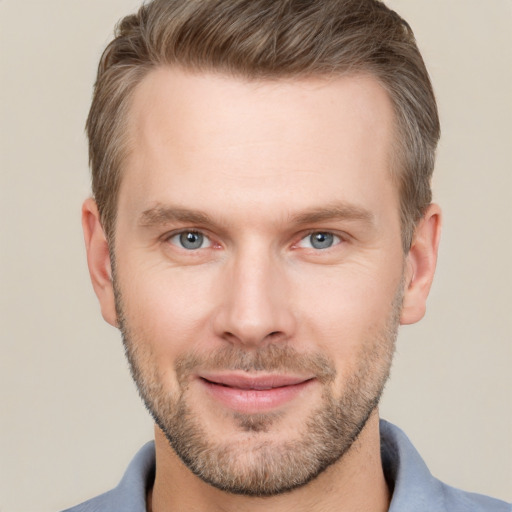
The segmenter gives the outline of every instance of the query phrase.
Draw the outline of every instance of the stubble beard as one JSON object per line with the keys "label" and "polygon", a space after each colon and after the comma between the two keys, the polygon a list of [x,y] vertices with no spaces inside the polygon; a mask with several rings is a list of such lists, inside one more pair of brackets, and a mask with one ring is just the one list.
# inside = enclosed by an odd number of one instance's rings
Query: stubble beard
{"label": "stubble beard", "polygon": [[[307,484],[346,454],[360,434],[378,404],[390,371],[398,329],[403,294],[400,286],[393,302],[387,324],[374,339],[366,341],[361,348],[356,367],[343,383],[343,391],[336,396],[332,386],[336,372],[333,362],[320,354],[303,354],[286,345],[268,345],[256,351],[249,352],[237,347],[229,346],[203,358],[188,353],[176,361],[175,369],[180,389],[175,392],[165,389],[147,341],[139,338],[131,329],[125,316],[122,299],[118,287],[114,285],[119,326],[132,376],[146,407],[176,453],[186,466],[202,480],[223,491],[250,496],[273,496]],[[239,431],[247,434],[237,439],[228,435],[225,441],[214,441],[201,423],[201,414],[192,409],[187,392],[189,377],[199,367],[211,369],[257,371],[284,371],[305,370],[313,373],[323,387],[322,397],[318,407],[310,413],[306,421],[298,425],[296,438],[278,442],[270,441],[265,434],[278,429],[281,418],[279,412],[256,414],[233,413],[232,419]]]}

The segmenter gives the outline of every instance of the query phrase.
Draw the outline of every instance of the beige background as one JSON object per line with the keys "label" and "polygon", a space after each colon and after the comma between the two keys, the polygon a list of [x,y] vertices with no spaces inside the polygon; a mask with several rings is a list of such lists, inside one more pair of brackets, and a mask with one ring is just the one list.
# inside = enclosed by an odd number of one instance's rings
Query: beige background
{"label": "beige background", "polygon": [[[1,298],[0,407],[0,512],[57,511],[115,486],[135,450],[152,435],[152,427],[130,380],[117,331],[103,323],[88,279],[79,221],[80,205],[89,188],[85,139],[83,132],[97,61],[117,19],[137,6],[138,0],[0,0],[1,148],[0,224],[1,228],[0,279]],[[511,223],[512,175],[510,151],[512,144],[512,4],[511,0],[396,0],[389,3],[412,24],[433,78],[441,110],[443,133],[434,185],[435,199],[444,206],[445,224],[437,278],[430,298],[428,315],[421,324],[402,329],[393,374],[382,407],[382,415],[401,426],[412,439],[435,475],[454,485],[512,501],[512,318]]]}

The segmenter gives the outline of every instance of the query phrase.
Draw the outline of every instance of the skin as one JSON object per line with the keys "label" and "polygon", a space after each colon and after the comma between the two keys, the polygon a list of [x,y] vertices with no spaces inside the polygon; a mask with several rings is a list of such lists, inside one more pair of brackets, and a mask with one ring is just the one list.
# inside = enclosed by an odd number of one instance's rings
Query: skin
{"label": "skin", "polygon": [[[302,426],[313,413],[327,386],[336,397],[346,391],[348,379],[366,362],[367,353],[388,325],[397,294],[404,296],[398,319],[403,325],[421,320],[435,269],[440,231],[440,209],[432,204],[417,227],[410,252],[402,254],[398,195],[390,171],[394,126],[393,110],[387,94],[372,77],[364,76],[255,83],[217,75],[194,74],[174,69],[161,69],[151,72],[139,86],[132,102],[129,131],[132,140],[120,188],[115,242],[116,284],[123,301],[123,312],[139,349],[141,365],[157,375],[163,389],[170,394],[180,390],[174,362],[190,352],[205,357],[228,346],[251,354],[270,345],[289,346],[302,354],[322,354],[334,363],[335,377],[328,385],[315,380],[297,395],[271,409],[280,416],[266,431],[247,434],[237,422],[231,408],[210,395],[197,375],[187,381],[188,404],[212,443],[240,443],[248,453],[262,439],[276,447],[301,435]],[[254,511],[387,510],[390,498],[381,467],[378,416],[375,408],[358,438],[346,454],[306,485],[277,496],[262,498],[228,494],[200,480],[180,461],[159,428],[155,428],[157,467],[155,485],[147,499],[149,510]],[[83,223],[91,278],[106,322],[118,326],[109,250],[94,200],[88,199],[83,205]],[[203,232],[207,244],[194,251],[181,248],[178,233],[189,230]],[[387,371],[394,341],[390,339],[377,360],[371,362],[370,373]],[[333,246],[320,250],[311,246],[311,232],[327,232],[335,234]]]}

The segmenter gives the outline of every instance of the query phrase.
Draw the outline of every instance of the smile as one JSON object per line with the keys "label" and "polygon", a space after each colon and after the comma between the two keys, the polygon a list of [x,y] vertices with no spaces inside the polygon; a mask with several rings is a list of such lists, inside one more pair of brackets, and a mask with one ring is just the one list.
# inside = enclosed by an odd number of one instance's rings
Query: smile
{"label": "smile", "polygon": [[284,405],[303,393],[315,383],[315,377],[303,377],[271,374],[263,375],[231,374],[203,374],[199,376],[199,382],[211,397],[221,405],[241,413],[252,414],[268,412]]}

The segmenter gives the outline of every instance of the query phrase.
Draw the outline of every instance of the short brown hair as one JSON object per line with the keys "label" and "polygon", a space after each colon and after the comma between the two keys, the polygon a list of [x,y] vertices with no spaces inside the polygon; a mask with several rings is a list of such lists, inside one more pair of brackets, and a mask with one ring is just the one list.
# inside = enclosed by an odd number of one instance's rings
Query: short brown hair
{"label": "short brown hair", "polygon": [[126,136],[127,114],[134,89],[151,70],[158,66],[173,65],[196,71],[214,71],[248,79],[272,79],[356,73],[371,73],[389,93],[396,114],[395,174],[399,188],[403,246],[405,253],[409,250],[415,226],[431,201],[431,178],[440,131],[437,108],[429,76],[409,25],[379,0],[154,0],[143,5],[136,14],[125,17],[117,26],[114,38],[102,55],[87,125],[93,192],[107,237],[113,242],[122,162],[128,151]]}

